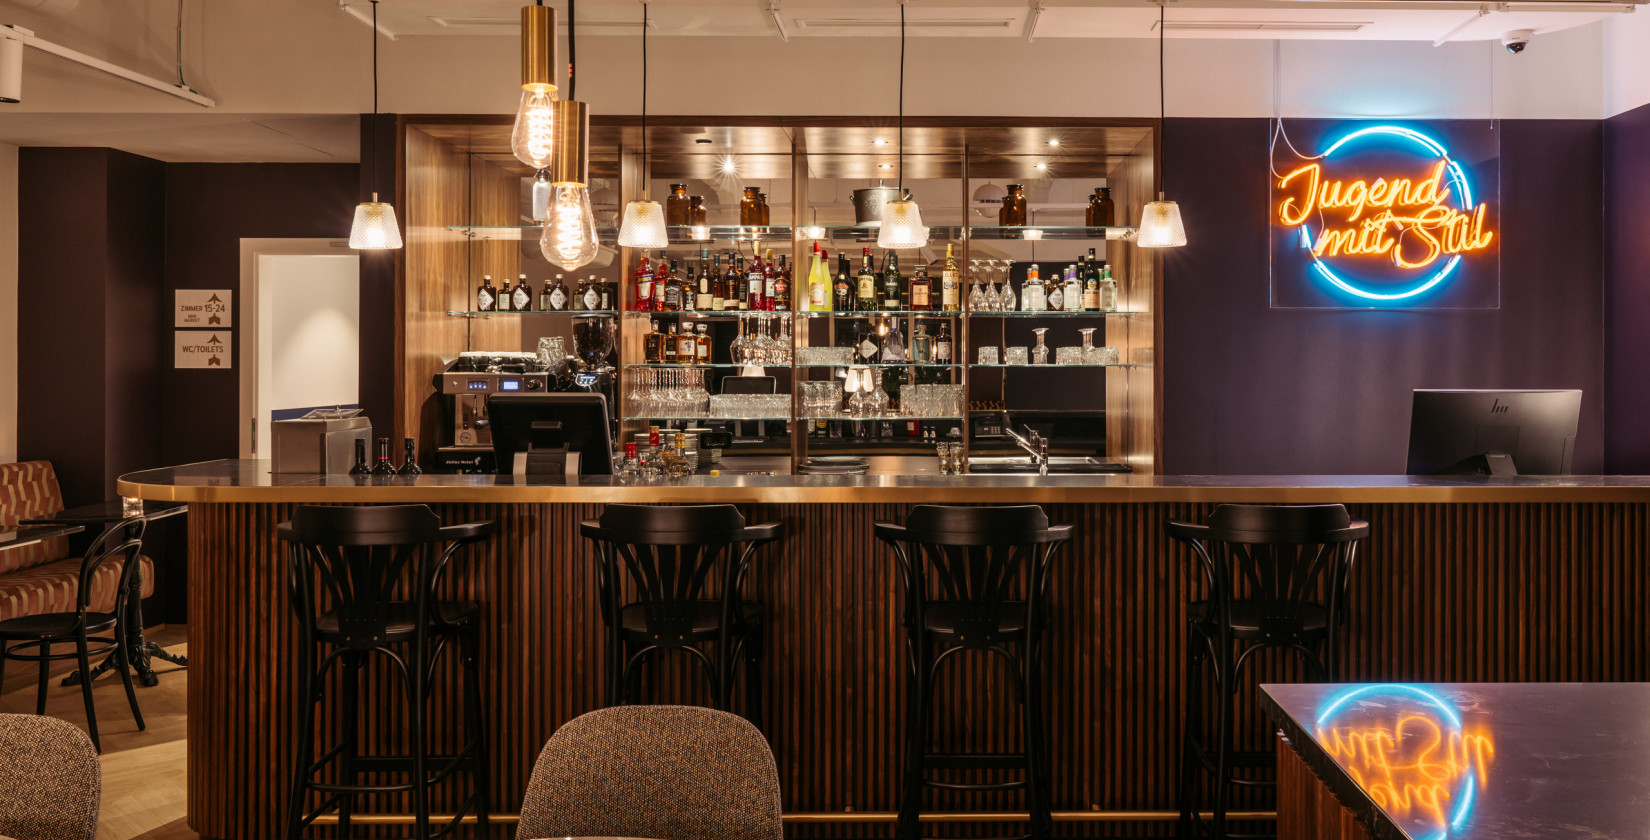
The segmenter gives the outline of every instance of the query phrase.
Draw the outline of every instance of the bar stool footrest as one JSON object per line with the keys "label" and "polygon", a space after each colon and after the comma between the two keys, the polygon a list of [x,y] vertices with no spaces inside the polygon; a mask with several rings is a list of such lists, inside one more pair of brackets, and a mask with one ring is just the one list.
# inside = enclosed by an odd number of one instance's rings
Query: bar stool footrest
{"label": "bar stool footrest", "polygon": [[1022,753],[1016,754],[960,754],[930,753],[924,755],[924,766],[933,769],[985,769],[1024,770],[1027,760],[1026,755]]}

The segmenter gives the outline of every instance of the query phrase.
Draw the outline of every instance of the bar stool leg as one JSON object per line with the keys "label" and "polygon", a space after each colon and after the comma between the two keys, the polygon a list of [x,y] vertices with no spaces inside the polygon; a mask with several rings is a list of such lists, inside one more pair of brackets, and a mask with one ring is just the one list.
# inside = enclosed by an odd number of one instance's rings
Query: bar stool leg
{"label": "bar stool leg", "polygon": [[1220,648],[1216,653],[1219,700],[1217,731],[1217,748],[1218,752],[1212,808],[1212,827],[1214,837],[1224,840],[1226,836],[1226,816],[1229,805],[1233,771],[1231,766],[1232,740],[1235,711],[1235,696],[1238,689],[1238,676],[1231,660],[1231,645],[1229,640],[1223,639],[1219,642]]}
{"label": "bar stool leg", "polygon": [[[1040,690],[1037,669],[1029,656],[1016,663],[1022,688],[1026,766],[1027,800],[1030,822],[1030,834],[1033,840],[1046,840],[1052,832],[1052,821],[1048,804],[1047,779],[1042,770],[1046,759],[1041,738]],[[1028,653],[1032,646],[1029,642],[1026,646]]]}
{"label": "bar stool leg", "polygon": [[1196,632],[1193,630],[1188,658],[1186,686],[1186,708],[1182,731],[1179,838],[1187,840],[1195,836],[1195,820],[1200,804],[1199,787],[1202,759],[1197,734],[1202,712],[1202,684],[1203,661]]}
{"label": "bar stool leg", "polygon": [[290,790],[286,836],[287,840],[299,840],[311,765],[313,760],[315,707],[317,701],[315,687],[318,681],[314,672],[313,645],[307,640],[301,640],[299,669],[303,707],[298,733],[296,753],[293,765],[293,776]]}
{"label": "bar stool leg", "polygon": [[[357,708],[362,667],[362,654],[346,653],[342,657],[343,665],[340,694],[341,736],[344,743],[339,759],[339,777],[342,784],[353,786],[356,782],[355,761],[359,753]],[[339,810],[339,836],[350,837],[355,794],[345,793],[340,801]]]}
{"label": "bar stool leg", "polygon": [[906,765],[896,835],[899,840],[916,840],[920,837],[919,818],[925,768],[929,669],[928,647],[920,629],[914,631],[910,646],[913,669],[908,690],[906,743],[905,752]]}
{"label": "bar stool leg", "polygon": [[479,632],[472,627],[460,635],[460,644],[464,655],[466,696],[464,700],[471,747],[471,762],[477,788],[476,797],[478,836],[484,838],[490,835],[488,768],[485,731],[480,687],[479,664]]}
{"label": "bar stool leg", "polygon": [[426,647],[421,634],[414,644],[410,663],[403,669],[409,707],[408,725],[410,730],[410,748],[412,764],[411,783],[411,795],[414,806],[415,836],[419,840],[430,838],[427,763],[425,753],[425,699]]}
{"label": "bar stool leg", "polygon": [[761,629],[752,628],[745,643],[746,689],[746,705],[747,719],[760,730],[762,723],[762,704],[761,700],[760,663],[762,642]]}
{"label": "bar stool leg", "polygon": [[37,692],[36,715],[42,717],[45,713],[47,681],[49,677],[50,656],[52,645],[48,642],[41,642],[39,646],[40,658],[38,666],[38,683]]}
{"label": "bar stool leg", "polygon": [[125,646],[117,643],[115,650],[117,670],[121,677],[136,726],[139,731],[145,730],[146,726],[139,707],[133,683],[131,663]]}

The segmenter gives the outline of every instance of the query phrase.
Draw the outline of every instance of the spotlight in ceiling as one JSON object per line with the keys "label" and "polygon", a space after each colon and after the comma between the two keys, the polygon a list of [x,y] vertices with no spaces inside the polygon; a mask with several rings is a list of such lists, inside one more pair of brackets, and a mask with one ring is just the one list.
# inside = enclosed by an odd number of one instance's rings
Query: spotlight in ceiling
{"label": "spotlight in ceiling", "polygon": [[721,165],[721,171],[726,174],[735,174],[737,171],[737,165],[735,159],[731,156],[727,156],[723,158]]}
{"label": "spotlight in ceiling", "polygon": [[1049,168],[1047,163],[1038,163],[1035,168],[1039,171],[1045,171]]}
{"label": "spotlight in ceiling", "polygon": [[1047,141],[1048,145],[1052,147],[1058,147],[1060,144],[1060,140],[1057,138],[1052,138]]}
{"label": "spotlight in ceiling", "polygon": [[879,169],[884,170],[890,170],[893,168],[892,164],[887,163],[879,164]]}
{"label": "spotlight in ceiling", "polygon": [[885,138],[878,137],[873,140],[873,145],[879,147],[887,146],[887,142]]}

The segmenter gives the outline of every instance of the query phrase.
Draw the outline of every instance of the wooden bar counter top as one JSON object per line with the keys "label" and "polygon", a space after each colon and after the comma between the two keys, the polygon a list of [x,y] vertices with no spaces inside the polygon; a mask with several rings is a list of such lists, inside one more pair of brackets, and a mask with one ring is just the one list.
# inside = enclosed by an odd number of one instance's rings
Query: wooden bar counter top
{"label": "wooden bar counter top", "polygon": [[[489,476],[432,475],[358,483],[345,476],[270,476],[267,461],[221,461],[129,474],[116,485],[121,495],[189,503],[189,826],[206,838],[278,838],[298,725],[296,631],[277,526],[301,503],[428,503],[446,522],[496,520],[498,534],[459,555],[442,585],[443,596],[478,601],[482,609],[482,670],[493,809],[507,818],[518,809],[534,759],[556,726],[600,705],[605,643],[597,598],[594,552],[577,530],[607,503],[735,503],[751,522],[783,521],[786,535],[757,553],[747,592],[762,609],[761,727],[777,755],[789,837],[891,837],[898,794],[905,663],[894,562],[871,535],[874,521],[902,521],[917,503],[1038,503],[1077,532],[1053,563],[1045,661],[1057,834],[1067,837],[1172,836],[1185,683],[1186,609],[1204,587],[1191,556],[1164,535],[1165,519],[1202,520],[1218,502],[1343,503],[1372,530],[1355,563],[1338,680],[1356,682],[1650,681],[1650,609],[1650,477],[1423,478],[1399,476],[862,476],[721,475],[629,485],[605,477],[552,482]],[[941,672],[933,740],[941,751],[1013,751],[1019,743],[1011,693],[998,667],[963,658]],[[1012,820],[1026,808],[1019,794],[929,792],[935,813]],[[707,702],[692,664],[669,658],[645,683],[653,702]],[[391,703],[363,703],[361,729],[375,749],[398,745],[403,716]],[[456,672],[436,690],[431,716],[437,741],[455,736],[461,712]],[[1239,710],[1240,748],[1268,749],[1272,741],[1250,690]],[[1300,680],[1295,663],[1259,662],[1260,683]],[[406,803],[388,797],[357,809],[392,821],[405,818]],[[1019,827],[931,826],[928,835],[1013,834]],[[1234,807],[1264,819],[1274,807],[1266,793]],[[436,809],[453,807],[450,792],[439,792]]]}

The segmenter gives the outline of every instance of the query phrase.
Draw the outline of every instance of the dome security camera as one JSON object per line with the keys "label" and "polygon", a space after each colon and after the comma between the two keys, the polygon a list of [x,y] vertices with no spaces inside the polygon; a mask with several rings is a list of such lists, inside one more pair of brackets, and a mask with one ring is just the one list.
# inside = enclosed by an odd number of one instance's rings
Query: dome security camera
{"label": "dome security camera", "polygon": [[1508,52],[1516,55],[1522,53],[1535,34],[1534,30],[1528,29],[1519,29],[1506,31],[1502,37],[1502,43]]}

